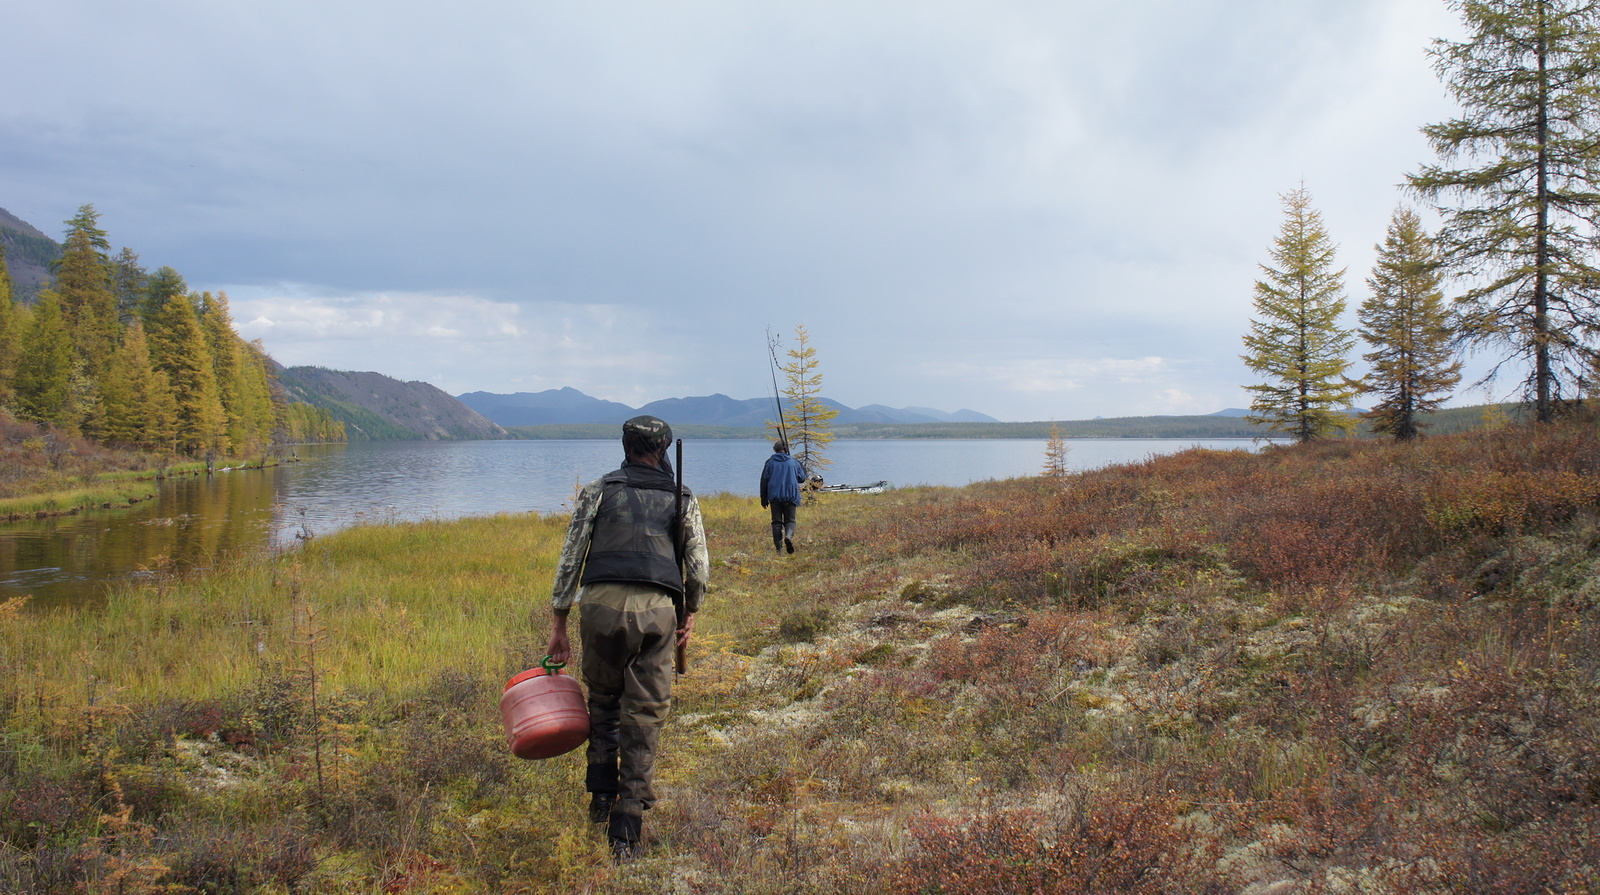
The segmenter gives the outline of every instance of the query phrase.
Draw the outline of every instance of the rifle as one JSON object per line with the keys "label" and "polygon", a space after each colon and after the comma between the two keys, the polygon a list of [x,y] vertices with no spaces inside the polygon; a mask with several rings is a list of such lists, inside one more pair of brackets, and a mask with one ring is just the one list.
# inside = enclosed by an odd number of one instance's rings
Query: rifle
{"label": "rifle", "polygon": [[[674,541],[675,551],[680,576],[686,592],[688,584],[687,576],[684,571],[686,548],[686,528],[683,513],[683,442],[681,438],[676,440],[675,474],[676,478],[674,516],[676,528]],[[686,620],[686,610],[685,593],[680,593],[673,599],[677,623],[674,634],[675,644],[674,664],[676,673],[682,675],[688,670],[686,646],[676,640],[676,631],[681,630]]]}

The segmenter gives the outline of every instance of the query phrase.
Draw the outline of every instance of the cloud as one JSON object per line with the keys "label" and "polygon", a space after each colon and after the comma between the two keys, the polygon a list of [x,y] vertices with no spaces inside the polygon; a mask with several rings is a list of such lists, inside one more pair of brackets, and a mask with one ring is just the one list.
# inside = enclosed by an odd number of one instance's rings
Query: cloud
{"label": "cloud", "polygon": [[[372,370],[398,378],[427,381],[455,394],[478,389],[473,383],[486,380],[502,384],[497,391],[533,391],[562,387],[570,379],[580,379],[590,388],[625,394],[642,404],[659,396],[633,386],[676,362],[665,352],[640,351],[629,331],[636,317],[607,306],[550,303],[530,305],[465,296],[407,293],[321,295],[300,285],[272,288],[237,286],[227,289],[239,333],[246,338],[291,347],[272,353],[284,365],[327,365],[324,357],[341,357],[340,369]],[[630,346],[628,351],[615,351],[619,343]]]}
{"label": "cloud", "polygon": [[[84,201],[95,203],[115,245],[131,245],[149,266],[173,265],[195,288],[229,290],[244,328],[282,362],[369,369],[458,392],[570,386],[627,403],[717,391],[745,398],[765,393],[765,330],[810,325],[832,396],[846,403],[969,407],[1009,419],[1164,412],[1203,401],[1236,406],[1248,374],[1237,360],[1254,278],[1280,222],[1278,195],[1304,181],[1340,246],[1353,308],[1405,172],[1428,158],[1417,128],[1450,110],[1423,52],[1454,21],[1438,0],[1037,2],[752,4],[740,2],[530,4],[499,0],[238,4],[169,0],[140,6],[85,0],[20,10],[0,42],[13,69],[51,72],[0,110],[0,204],[50,233]],[[1164,358],[1135,376],[1116,369]]]}

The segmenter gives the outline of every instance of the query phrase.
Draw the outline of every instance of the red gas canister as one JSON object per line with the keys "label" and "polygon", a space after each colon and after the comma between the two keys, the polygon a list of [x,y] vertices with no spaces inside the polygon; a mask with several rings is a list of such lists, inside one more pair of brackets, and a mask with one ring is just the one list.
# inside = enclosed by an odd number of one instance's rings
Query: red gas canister
{"label": "red gas canister", "polygon": [[500,700],[500,708],[508,742],[514,754],[521,759],[542,759],[566,753],[585,742],[588,737],[590,722],[582,689],[575,679],[561,670],[564,663],[553,663],[547,655],[541,666],[521,672],[509,680]]}

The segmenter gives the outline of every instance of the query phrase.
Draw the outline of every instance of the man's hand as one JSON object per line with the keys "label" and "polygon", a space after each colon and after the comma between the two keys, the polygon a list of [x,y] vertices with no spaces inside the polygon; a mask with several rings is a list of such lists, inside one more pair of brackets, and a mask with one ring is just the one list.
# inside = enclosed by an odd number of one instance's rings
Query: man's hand
{"label": "man's hand", "polygon": [[695,613],[686,613],[682,625],[677,631],[677,647],[687,647],[690,641],[694,625],[695,617]]}
{"label": "man's hand", "polygon": [[571,651],[567,625],[567,616],[552,613],[552,628],[547,648],[547,652],[553,662],[564,664],[569,660]]}

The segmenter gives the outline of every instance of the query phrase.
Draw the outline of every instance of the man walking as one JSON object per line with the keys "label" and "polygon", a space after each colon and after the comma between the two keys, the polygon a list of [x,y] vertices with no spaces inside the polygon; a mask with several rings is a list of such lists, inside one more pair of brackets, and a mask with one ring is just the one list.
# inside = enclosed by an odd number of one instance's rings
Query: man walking
{"label": "man walking", "polygon": [[773,542],[776,552],[794,554],[794,540],[797,518],[797,509],[801,499],[800,484],[806,481],[806,473],[801,463],[790,455],[785,441],[780,440],[773,443],[774,454],[765,461],[760,482],[760,499],[763,509],[770,506]]}
{"label": "man walking", "polygon": [[666,451],[673,439],[669,425],[654,416],[638,416],[623,424],[624,460],[621,467],[580,489],[555,577],[551,599],[552,629],[547,652],[554,661],[567,662],[571,649],[566,620],[573,602],[581,600],[582,675],[587,688],[591,728],[587,751],[586,790],[591,793],[589,820],[605,824],[615,857],[626,861],[642,854],[642,815],[654,804],[653,771],[661,725],[670,711],[674,646],[688,644],[706,587],[709,562],[701,514],[696,498],[684,488],[681,519],[675,518],[676,486]]}

